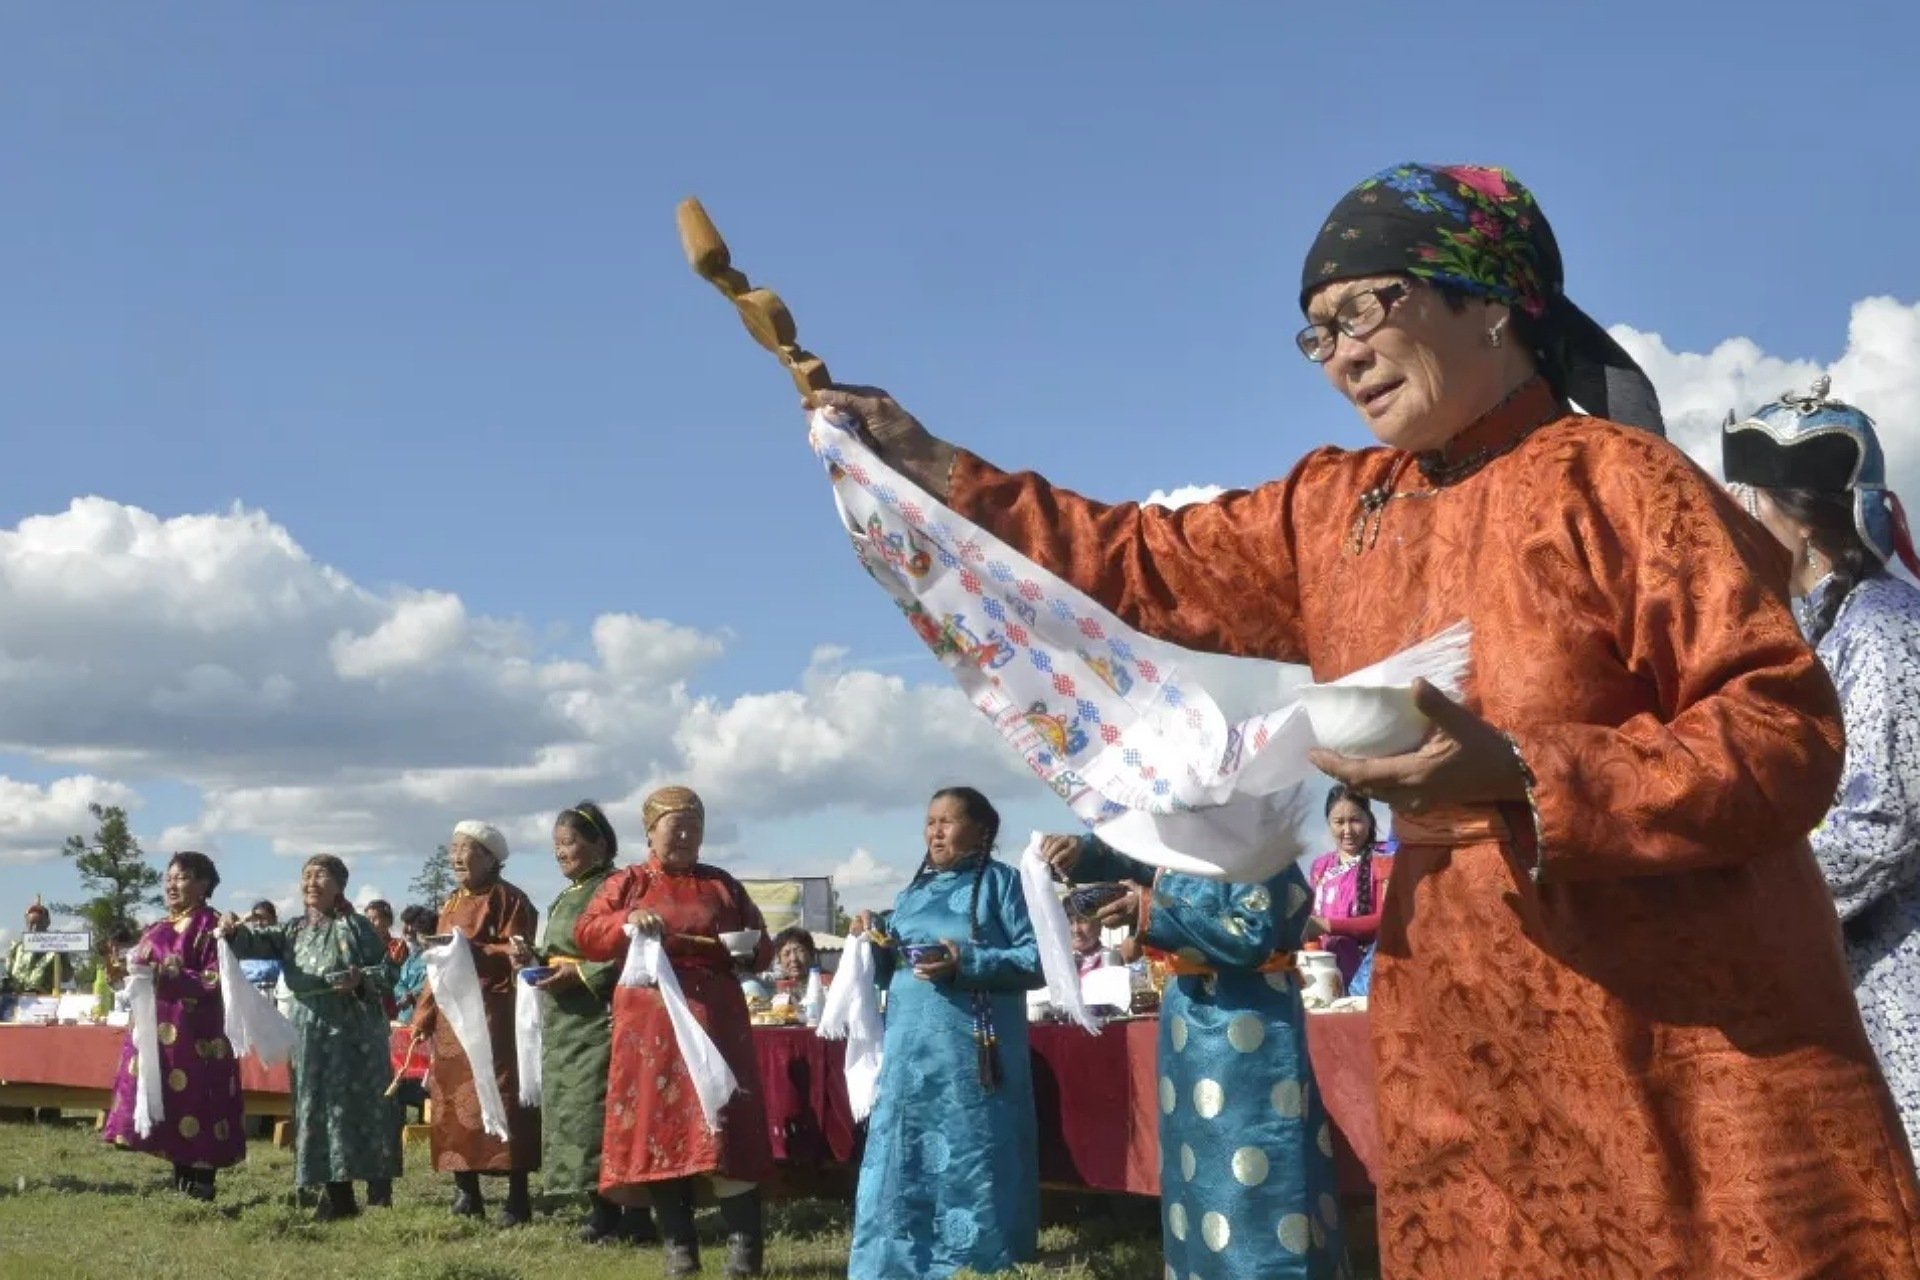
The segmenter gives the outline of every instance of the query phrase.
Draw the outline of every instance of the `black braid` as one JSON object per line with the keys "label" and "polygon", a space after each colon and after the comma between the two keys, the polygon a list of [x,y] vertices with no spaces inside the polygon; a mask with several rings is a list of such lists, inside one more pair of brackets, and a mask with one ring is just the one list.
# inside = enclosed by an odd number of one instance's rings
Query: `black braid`
{"label": "black braid", "polygon": [[1335,784],[1328,793],[1324,811],[1329,818],[1335,806],[1343,802],[1354,804],[1366,814],[1368,822],[1368,833],[1360,853],[1356,874],[1356,891],[1353,911],[1358,916],[1371,915],[1373,908],[1373,890],[1372,861],[1377,838],[1377,820],[1367,796],[1344,784]]}

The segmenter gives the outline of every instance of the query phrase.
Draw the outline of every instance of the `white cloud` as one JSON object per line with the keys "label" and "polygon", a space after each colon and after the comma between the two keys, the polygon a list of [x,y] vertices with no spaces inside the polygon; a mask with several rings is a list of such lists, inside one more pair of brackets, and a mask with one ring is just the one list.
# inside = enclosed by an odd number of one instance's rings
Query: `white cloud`
{"label": "white cloud", "polygon": [[847,859],[834,866],[830,872],[843,909],[853,913],[861,910],[889,907],[909,879],[910,870],[881,861],[865,848],[856,848]]}
{"label": "white cloud", "polygon": [[743,696],[728,702],[701,700],[690,706],[674,738],[689,781],[719,807],[747,817],[796,812],[828,804],[883,809],[917,803],[941,783],[1030,775],[954,684],[912,686],[897,677],[842,667],[843,651],[824,647],[815,652],[798,689]]}
{"label": "white cloud", "polygon": [[1146,504],[1176,509],[1191,504],[1208,502],[1226,492],[1223,487],[1215,485],[1186,485],[1170,490],[1154,489],[1145,500]]}
{"label": "white cloud", "polygon": [[1616,325],[1611,332],[1647,371],[1659,391],[1671,438],[1714,474],[1719,475],[1720,428],[1728,409],[1743,414],[1789,390],[1804,392],[1815,377],[1825,372],[1833,381],[1833,394],[1874,416],[1888,458],[1890,486],[1909,502],[1920,503],[1920,303],[1907,304],[1890,297],[1872,297],[1856,303],[1851,310],[1846,347],[1829,365],[1808,357],[1786,358],[1766,353],[1748,338],[1731,338],[1705,353],[1674,352],[1659,335]]}
{"label": "white cloud", "polygon": [[466,638],[466,612],[458,597],[438,592],[425,592],[395,601],[391,614],[366,636],[355,636],[343,631],[332,638],[330,650],[336,671],[345,680],[368,679],[429,669],[452,654]]}
{"label": "white cloud", "polygon": [[136,809],[142,800],[130,787],[88,774],[58,779],[44,786],[0,776],[0,861],[39,862],[56,858],[69,835],[89,836],[98,826],[89,809],[90,804]]}
{"label": "white cloud", "polygon": [[592,622],[589,659],[547,653],[527,626],[470,614],[458,596],[435,590],[371,591],[310,557],[286,530],[255,510],[165,518],[95,496],[0,532],[0,750],[87,769],[87,776],[0,797],[0,861],[47,855],[84,822],[86,801],[133,802],[135,793],[106,777],[159,777],[200,789],[202,811],[162,833],[160,846],[211,848],[256,835],[285,855],[327,850],[360,860],[393,854],[414,865],[463,817],[497,822],[519,847],[545,848],[553,809],[589,795],[631,811],[651,783],[670,776],[710,789],[718,810],[763,817],[847,804],[890,808],[951,777],[1018,769],[960,694],[929,667],[929,686],[842,667],[839,655],[818,655],[797,687],[727,699],[696,695],[688,682],[725,651],[726,636],[631,613],[605,613]]}

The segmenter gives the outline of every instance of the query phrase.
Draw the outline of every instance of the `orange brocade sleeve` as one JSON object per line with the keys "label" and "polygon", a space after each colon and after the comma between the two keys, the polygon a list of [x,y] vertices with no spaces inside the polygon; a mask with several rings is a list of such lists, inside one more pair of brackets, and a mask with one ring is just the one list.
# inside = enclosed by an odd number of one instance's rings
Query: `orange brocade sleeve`
{"label": "orange brocade sleeve", "polygon": [[1135,503],[1104,505],[1055,486],[1034,473],[1004,473],[966,450],[958,450],[950,477],[949,506],[1047,570],[1097,600],[1135,629],[1186,648],[1297,663],[1305,661],[1298,588],[1294,509],[1325,451],[1307,458],[1287,479],[1174,510]]}
{"label": "orange brocade sleeve", "polygon": [[1764,532],[1679,452],[1655,440],[1628,436],[1603,453],[1593,471],[1564,478],[1582,493],[1578,510],[1542,513],[1557,553],[1532,555],[1528,569],[1562,578],[1539,583],[1541,599],[1564,596],[1609,630],[1618,659],[1645,685],[1650,706],[1610,723],[1548,723],[1509,727],[1532,774],[1548,878],[1558,881],[1730,866],[1801,840],[1829,807],[1840,776],[1843,740],[1837,694],[1785,605],[1785,558]]}

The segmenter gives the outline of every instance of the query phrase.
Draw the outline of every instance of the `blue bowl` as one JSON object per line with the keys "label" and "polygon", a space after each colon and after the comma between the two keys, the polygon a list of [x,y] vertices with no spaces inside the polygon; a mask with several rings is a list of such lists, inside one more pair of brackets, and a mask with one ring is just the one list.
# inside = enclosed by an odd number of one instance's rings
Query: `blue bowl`
{"label": "blue bowl", "polygon": [[902,947],[902,953],[908,964],[916,967],[937,962],[948,957],[949,953],[944,944],[917,944]]}
{"label": "blue bowl", "polygon": [[558,970],[552,966],[531,966],[520,969],[519,974],[521,980],[530,986],[536,985],[540,982],[554,975]]}

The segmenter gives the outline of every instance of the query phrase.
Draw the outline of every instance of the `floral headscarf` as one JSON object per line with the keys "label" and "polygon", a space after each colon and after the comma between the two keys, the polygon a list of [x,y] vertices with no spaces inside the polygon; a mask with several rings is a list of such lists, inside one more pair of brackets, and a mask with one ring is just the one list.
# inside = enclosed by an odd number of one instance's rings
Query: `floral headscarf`
{"label": "floral headscarf", "polygon": [[1303,312],[1313,293],[1329,282],[1397,273],[1506,303],[1528,318],[1542,370],[1559,393],[1594,415],[1665,434],[1656,392],[1643,371],[1607,332],[1564,296],[1564,267],[1553,231],[1531,192],[1505,169],[1476,166],[1434,166],[1406,162],[1372,176],[1353,188],[1330,213],[1304,263],[1300,296]]}

